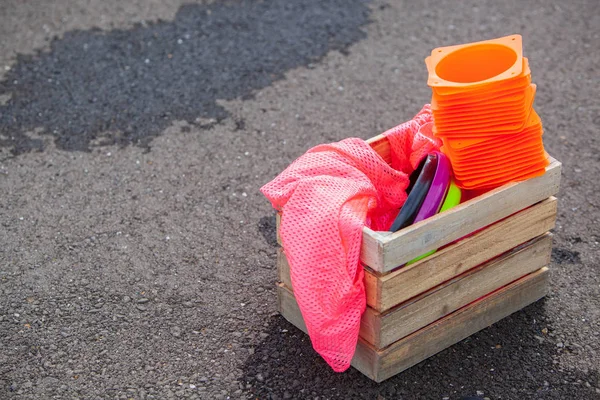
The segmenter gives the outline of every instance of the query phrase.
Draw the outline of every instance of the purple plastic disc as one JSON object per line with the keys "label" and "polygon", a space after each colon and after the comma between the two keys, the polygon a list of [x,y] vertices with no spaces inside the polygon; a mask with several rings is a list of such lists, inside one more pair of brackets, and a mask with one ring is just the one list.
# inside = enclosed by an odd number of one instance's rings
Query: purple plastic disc
{"label": "purple plastic disc", "polygon": [[450,163],[447,157],[442,152],[435,152],[438,157],[438,163],[435,175],[429,190],[413,223],[415,223],[435,215],[439,210],[443,202],[449,186],[450,185],[451,169]]}

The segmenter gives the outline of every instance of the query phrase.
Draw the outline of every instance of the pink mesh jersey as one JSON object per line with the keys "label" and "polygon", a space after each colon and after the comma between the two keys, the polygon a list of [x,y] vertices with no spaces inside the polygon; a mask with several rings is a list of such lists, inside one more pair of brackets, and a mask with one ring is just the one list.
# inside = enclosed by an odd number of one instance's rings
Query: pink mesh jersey
{"label": "pink mesh jersey", "polygon": [[262,192],[282,214],[280,234],[284,249],[289,262],[293,289],[314,348],[335,371],[342,372],[349,367],[357,344],[361,316],[366,306],[365,291],[363,282],[364,272],[359,260],[363,226],[368,226],[375,230],[387,230],[390,226],[407,197],[408,176],[428,153],[439,149],[441,143],[432,133],[433,122],[430,108],[427,104],[413,119],[385,132],[390,145],[392,162],[390,167],[363,139],[351,138],[336,143],[316,146],[301,156],[272,181],[261,188]]}

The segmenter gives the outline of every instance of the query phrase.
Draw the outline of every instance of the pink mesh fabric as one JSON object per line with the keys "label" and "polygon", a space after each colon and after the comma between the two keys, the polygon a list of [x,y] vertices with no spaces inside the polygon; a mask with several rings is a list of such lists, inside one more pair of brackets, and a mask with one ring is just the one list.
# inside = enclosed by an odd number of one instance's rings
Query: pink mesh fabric
{"label": "pink mesh fabric", "polygon": [[440,147],[431,131],[432,120],[430,108],[427,104],[414,119],[384,133],[391,145],[392,169],[364,140],[352,138],[336,143],[314,147],[295,161],[272,181],[260,189],[275,208],[282,211],[280,235],[289,262],[293,289],[314,348],[337,373],[349,368],[357,344],[361,316],[367,306],[363,281],[364,273],[359,260],[363,226],[367,225],[376,230],[387,230],[407,197],[408,175],[416,167],[423,156]]}
{"label": "pink mesh fabric", "polygon": [[426,104],[423,108],[413,119],[388,130],[382,134],[389,140],[392,159],[392,167],[409,175],[416,168],[423,157],[432,152],[438,149],[442,146],[442,141],[433,135],[433,119],[430,105]]}

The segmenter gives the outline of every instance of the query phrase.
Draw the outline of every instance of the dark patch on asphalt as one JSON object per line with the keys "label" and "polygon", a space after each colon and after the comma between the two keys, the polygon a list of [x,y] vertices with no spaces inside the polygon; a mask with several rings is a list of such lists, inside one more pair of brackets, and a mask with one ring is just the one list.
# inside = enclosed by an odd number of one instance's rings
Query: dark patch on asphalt
{"label": "dark patch on asphalt", "polygon": [[[10,148],[14,155],[42,148],[42,142],[26,133],[42,127],[41,133],[52,136],[60,149],[86,151],[91,145],[130,144],[146,146],[174,120],[182,120],[208,127],[228,116],[226,111],[215,102],[220,99],[250,98],[255,90],[263,88],[283,77],[286,71],[315,62],[332,50],[347,51],[348,46],[366,36],[360,28],[368,22],[368,0],[267,0],[217,3],[209,5],[188,5],[181,7],[173,21],[137,26],[129,30],[77,30],[66,33],[63,39],[53,39],[49,50],[33,56],[19,55],[17,62],[0,83],[0,97],[10,99],[0,106],[0,147]],[[236,126],[243,130],[243,121]]]}
{"label": "dark patch on asphalt", "polygon": [[552,249],[552,260],[559,264],[567,263],[572,264],[581,264],[580,253],[576,251],[567,250],[563,248],[556,247]]}
{"label": "dark patch on asphalt", "polygon": [[567,238],[567,240],[569,240],[569,242],[574,244],[578,244],[583,242],[583,239],[579,236],[572,236]]}
{"label": "dark patch on asphalt", "polygon": [[[456,344],[432,357],[379,384],[372,381],[353,368],[341,374],[334,373],[313,350],[308,336],[279,316],[272,317],[267,337],[253,348],[253,354],[246,363],[244,380],[247,384],[247,390],[253,398],[267,399],[296,398],[358,398],[356,394],[365,399],[439,399],[443,398],[458,399],[464,396],[473,396],[483,392],[483,396],[493,399],[561,399],[566,398],[587,399],[596,398],[595,387],[582,384],[582,382],[596,383],[600,377],[599,370],[584,372],[573,370],[564,371],[561,366],[553,363],[555,354],[563,352],[577,353],[584,350],[572,345],[558,346],[552,330],[552,322],[545,314],[545,301],[541,300]],[[543,333],[545,327],[551,330],[547,334]]]}
{"label": "dark patch on asphalt", "polygon": [[258,225],[258,229],[264,238],[267,243],[273,247],[277,247],[278,245],[277,241],[276,224],[276,216],[265,216],[259,219]]}

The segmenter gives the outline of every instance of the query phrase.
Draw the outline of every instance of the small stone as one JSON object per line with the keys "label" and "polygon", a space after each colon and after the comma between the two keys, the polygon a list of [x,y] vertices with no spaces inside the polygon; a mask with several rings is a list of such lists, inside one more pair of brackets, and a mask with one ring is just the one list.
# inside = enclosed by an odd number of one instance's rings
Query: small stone
{"label": "small stone", "polygon": [[286,399],[291,399],[292,397],[291,393],[287,391],[285,391],[283,395],[283,398]]}
{"label": "small stone", "polygon": [[477,396],[483,396],[484,394],[484,392],[479,390],[476,391]]}
{"label": "small stone", "polygon": [[556,347],[561,348],[565,347],[564,346],[563,342],[558,342],[556,345]]}
{"label": "small stone", "polygon": [[189,308],[193,307],[193,303],[189,301],[187,301],[183,303],[183,306],[187,308]]}
{"label": "small stone", "polygon": [[131,301],[131,298],[128,296],[124,296],[122,300],[123,302],[127,303]]}
{"label": "small stone", "polygon": [[137,303],[140,304],[144,304],[149,302],[150,300],[147,298],[141,298],[137,300]]}
{"label": "small stone", "polygon": [[52,377],[46,377],[42,379],[42,383],[45,385],[55,385],[60,381],[56,378]]}
{"label": "small stone", "polygon": [[259,372],[256,376],[256,378],[259,382],[263,382],[264,380],[264,378],[262,374],[260,373]]}
{"label": "small stone", "polygon": [[146,311],[147,309],[148,308],[143,305],[139,304],[135,306],[137,307],[136,308],[140,311]]}
{"label": "small stone", "polygon": [[543,328],[541,331],[544,335],[548,334],[548,328]]}
{"label": "small stone", "polygon": [[172,327],[170,330],[171,335],[173,335],[175,337],[180,337],[182,332],[181,333],[181,329],[178,327]]}
{"label": "small stone", "polygon": [[542,337],[538,335],[534,335],[534,338],[540,342],[541,343],[545,342],[545,339]]}

